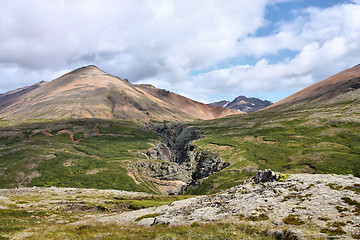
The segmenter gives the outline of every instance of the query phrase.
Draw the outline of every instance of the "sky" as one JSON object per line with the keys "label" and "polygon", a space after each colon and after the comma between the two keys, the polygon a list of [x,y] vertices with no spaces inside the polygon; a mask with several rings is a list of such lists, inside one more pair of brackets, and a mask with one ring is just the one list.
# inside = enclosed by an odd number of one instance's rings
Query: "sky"
{"label": "sky", "polygon": [[360,0],[186,0],[60,0],[56,1],[42,0],[0,0],[0,93],[37,83],[42,80],[49,81],[67,72],[86,65],[95,65],[106,72],[127,79],[133,83],[148,83],[205,103],[223,100],[231,100],[240,95],[264,99],[276,102],[306,87],[360,63]]}

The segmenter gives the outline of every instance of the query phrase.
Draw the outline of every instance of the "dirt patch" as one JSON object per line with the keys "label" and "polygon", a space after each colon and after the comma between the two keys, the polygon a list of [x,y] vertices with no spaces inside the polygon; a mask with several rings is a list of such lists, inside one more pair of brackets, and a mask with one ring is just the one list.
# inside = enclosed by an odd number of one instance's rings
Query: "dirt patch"
{"label": "dirt patch", "polygon": [[24,167],[28,170],[30,170],[35,168],[39,166],[39,163],[38,163],[33,162],[28,164]]}
{"label": "dirt patch", "polygon": [[246,136],[248,137],[244,137],[244,141],[255,141],[255,137],[251,136]]}
{"label": "dirt patch", "polygon": [[[55,135],[65,134],[69,134],[69,137],[72,142],[75,143],[79,142],[83,140],[88,136],[86,135],[88,134],[84,133],[84,137],[77,140],[75,140],[74,133],[72,131],[68,130],[61,130]],[[51,137],[51,134],[50,135]]]}
{"label": "dirt patch", "polygon": [[24,136],[22,132],[20,131],[0,131],[0,138],[4,138],[5,137],[9,139],[11,139],[15,137],[18,137],[23,138]]}
{"label": "dirt patch", "polygon": [[272,141],[268,140],[264,140],[262,136],[259,136],[257,139],[258,142],[261,143],[270,144],[274,144],[278,142],[274,140]]}
{"label": "dirt patch", "polygon": [[316,171],[316,169],[310,165],[309,164],[305,164],[304,166],[306,170],[306,172],[311,173],[315,173]]}
{"label": "dirt patch", "polygon": [[33,179],[41,176],[41,173],[40,175],[39,171],[36,170],[31,172],[28,174],[23,173],[25,172],[17,172],[17,175],[20,176],[16,178],[16,182],[18,182],[18,187],[22,187],[28,185],[32,180]]}
{"label": "dirt patch", "polygon": [[32,172],[28,175],[27,176],[27,177],[29,180],[30,183],[33,178],[35,178],[42,176],[41,175],[37,170]]}
{"label": "dirt patch", "polygon": [[331,128],[326,130],[325,130],[320,133],[319,135],[322,136],[334,136],[338,134],[339,133],[343,132],[347,132],[347,130],[346,129],[336,128]]}
{"label": "dirt patch", "polygon": [[110,213],[119,213],[123,212],[128,209],[130,203],[125,203],[127,202],[121,203],[117,203],[111,204],[111,207],[104,207],[106,206],[100,204],[96,205],[80,201],[79,202],[71,201],[67,201],[63,202],[58,202],[57,205],[61,208],[63,212],[68,212],[80,214],[87,213],[105,213],[103,212]]}
{"label": "dirt patch", "polygon": [[[111,126],[110,124],[106,123],[102,123],[100,126],[104,128],[107,128]],[[97,128],[99,124],[97,124],[96,126]]]}
{"label": "dirt patch", "polygon": [[97,123],[96,123],[95,127],[96,131],[100,134],[100,130],[98,126],[100,125]]}
{"label": "dirt patch", "polygon": [[214,149],[222,151],[230,150],[231,151],[235,151],[236,149],[236,147],[228,145],[224,145],[212,144],[207,145],[212,149]]}
{"label": "dirt patch", "polygon": [[5,166],[4,168],[0,169],[0,176],[2,176],[5,172],[7,169]]}
{"label": "dirt patch", "polygon": [[300,124],[299,126],[304,127],[309,127],[307,126],[314,127],[319,127],[323,126],[323,122],[318,119],[311,119],[305,122]]}
{"label": "dirt patch", "polygon": [[66,160],[63,164],[63,166],[68,167],[75,165],[74,164],[74,160],[70,159]]}
{"label": "dirt patch", "polygon": [[314,161],[315,161],[319,162],[324,160],[326,157],[327,156],[325,156],[321,153],[316,153],[307,155],[305,156]]}
{"label": "dirt patch", "polygon": [[140,184],[136,179],[134,175],[130,172],[128,172],[127,175],[134,180],[135,184],[140,185]]}
{"label": "dirt patch", "polygon": [[103,171],[103,169],[94,169],[86,172],[87,175],[91,175],[96,174]]}
{"label": "dirt patch", "polygon": [[55,158],[56,158],[56,156],[52,154],[48,154],[50,155],[42,155],[37,158],[39,161],[48,160]]}
{"label": "dirt patch", "polygon": [[260,159],[257,161],[264,163],[268,162],[267,161],[266,159]]}

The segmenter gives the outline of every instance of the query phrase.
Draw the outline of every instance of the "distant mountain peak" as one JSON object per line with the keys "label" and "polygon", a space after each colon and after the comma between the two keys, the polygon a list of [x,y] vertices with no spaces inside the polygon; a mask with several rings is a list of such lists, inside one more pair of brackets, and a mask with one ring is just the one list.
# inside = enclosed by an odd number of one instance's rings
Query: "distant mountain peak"
{"label": "distant mountain peak", "polygon": [[91,72],[96,73],[96,72],[101,73],[105,73],[105,72],[96,66],[94,65],[87,65],[89,66],[84,66],[74,70],[68,73],[69,74],[76,74],[84,72],[85,73]]}
{"label": "distant mountain peak", "polygon": [[240,96],[236,97],[232,102],[224,100],[218,102],[210,103],[210,105],[231,109],[233,109],[248,113],[254,112],[264,108],[272,104],[272,102],[266,100],[262,100],[257,98],[244,96]]}

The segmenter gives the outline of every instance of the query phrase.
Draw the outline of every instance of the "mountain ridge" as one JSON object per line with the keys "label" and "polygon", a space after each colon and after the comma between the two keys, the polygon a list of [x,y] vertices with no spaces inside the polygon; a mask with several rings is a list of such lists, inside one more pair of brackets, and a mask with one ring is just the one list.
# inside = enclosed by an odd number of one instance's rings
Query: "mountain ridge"
{"label": "mountain ridge", "polygon": [[10,104],[17,98],[23,95],[40,87],[46,84],[48,82],[42,81],[32,85],[19,88],[3,93],[0,94],[0,109]]}
{"label": "mountain ridge", "polygon": [[211,104],[206,104],[196,101],[190,99],[175,93],[169,91],[165,89],[159,89],[151,85],[147,84],[138,84],[134,86],[139,90],[154,97],[170,104],[176,108],[180,110],[185,111],[190,114],[195,116],[200,119],[211,119],[220,118],[228,115],[228,113],[238,114],[240,113],[236,111],[232,111],[224,110],[227,108],[222,108],[210,105]]}
{"label": "mountain ridge", "polygon": [[7,93],[0,95],[7,96],[7,101],[2,104],[0,110],[0,116],[4,119],[47,119],[70,118],[89,118],[122,119],[146,121],[153,120],[161,121],[165,120],[172,121],[186,121],[200,119],[211,119],[237,113],[226,109],[210,107],[179,95],[175,95],[184,103],[198,107],[200,111],[186,111],[186,106],[175,106],[174,103],[170,104],[158,97],[155,97],[141,90],[127,80],[119,78],[119,77],[106,73],[94,65],[90,65],[73,70],[47,83],[26,87],[27,91],[22,92],[21,94]]}
{"label": "mountain ridge", "polygon": [[316,83],[297,92],[281,100],[266,108],[268,109],[291,106],[293,107],[297,105],[306,104],[312,104],[327,100],[343,94],[360,88],[360,64],[350,68],[342,71],[326,79]]}

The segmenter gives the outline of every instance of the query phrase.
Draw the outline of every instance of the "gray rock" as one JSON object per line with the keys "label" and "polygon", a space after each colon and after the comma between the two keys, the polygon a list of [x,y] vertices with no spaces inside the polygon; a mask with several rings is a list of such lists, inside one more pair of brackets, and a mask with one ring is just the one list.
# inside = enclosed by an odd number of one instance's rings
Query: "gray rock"
{"label": "gray rock", "polygon": [[[156,224],[183,225],[189,225],[195,222],[216,222],[227,221],[236,223],[240,221],[266,229],[276,229],[271,233],[278,239],[314,239],[324,237],[324,233],[320,233],[320,229],[329,228],[329,224],[339,222],[346,224],[342,228],[346,233],[340,237],[344,239],[351,239],[352,235],[358,232],[358,226],[360,222],[359,216],[355,214],[356,206],[350,205],[344,200],[345,196],[360,203],[360,195],[353,189],[360,184],[360,178],[351,176],[328,174],[293,174],[284,182],[276,181],[279,174],[269,170],[257,174],[257,181],[262,184],[255,184],[255,180],[246,181],[241,185],[207,196],[202,196],[174,202],[169,205],[151,208],[104,217],[100,217],[95,221],[122,224],[132,224],[136,218],[149,214],[161,214],[155,219],[144,221],[144,224],[152,224],[154,220]],[[304,223],[298,226],[284,222],[284,219],[293,216]],[[262,215],[264,220],[255,221],[251,220]],[[339,208],[348,210],[339,212]]]}
{"label": "gray rock", "polygon": [[284,230],[280,230],[274,231],[273,235],[274,235],[277,240],[299,240],[303,239],[300,232],[299,231],[295,231],[291,229],[286,229]]}
{"label": "gray rock", "polygon": [[230,165],[229,163],[225,162],[216,154],[209,151],[200,149],[191,143],[191,141],[201,138],[202,134],[198,127],[188,127],[178,124],[173,125],[165,124],[162,125],[150,123],[146,126],[164,136],[163,140],[154,147],[145,153],[149,160],[161,160],[161,162],[153,161],[139,161],[133,164],[132,168],[132,172],[136,172],[150,181],[154,183],[162,194],[170,194],[161,187],[160,187],[157,180],[166,181],[180,181],[187,184],[178,188],[178,192],[171,192],[171,194],[181,194],[196,186],[200,185],[204,179],[220,171]]}
{"label": "gray rock", "polygon": [[266,170],[259,170],[253,178],[252,178],[255,182],[256,183],[260,183],[269,182],[278,181],[279,179],[281,174],[273,171],[269,169],[264,169]]}
{"label": "gray rock", "polygon": [[156,224],[157,222],[156,218],[145,218],[135,223],[138,225],[143,226],[152,226]]}

